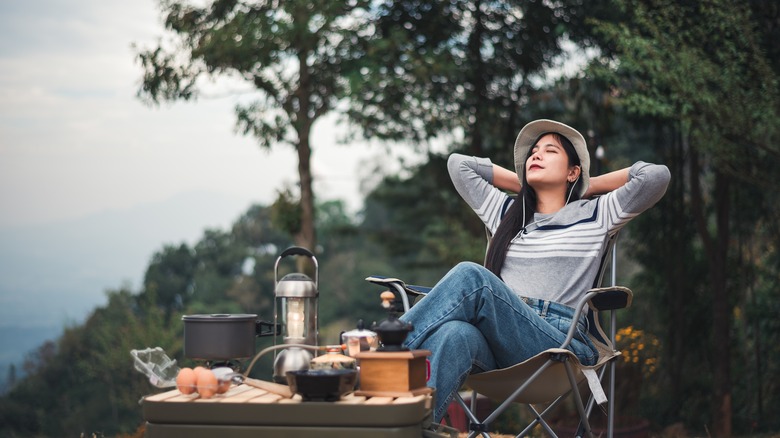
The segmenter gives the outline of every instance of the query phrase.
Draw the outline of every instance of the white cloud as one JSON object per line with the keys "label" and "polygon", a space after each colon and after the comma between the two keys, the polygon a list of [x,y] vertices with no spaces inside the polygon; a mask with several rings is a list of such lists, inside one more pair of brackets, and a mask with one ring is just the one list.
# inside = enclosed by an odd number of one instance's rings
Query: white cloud
{"label": "white cloud", "polygon": [[[0,50],[0,199],[6,207],[0,225],[52,221],[89,214],[109,208],[125,208],[142,202],[155,201],[189,190],[204,189],[268,203],[283,184],[297,181],[296,159],[291,148],[284,146],[268,152],[260,150],[252,138],[238,136],[234,131],[234,97],[201,100],[197,102],[168,104],[156,109],[144,105],[135,97],[142,70],[135,62],[131,44],[148,45],[163,33],[155,2],[59,2],[50,0],[0,6],[0,24],[8,24]],[[339,160],[340,166],[334,171],[327,171],[330,182],[315,189],[322,198],[350,197],[352,205],[356,209],[357,181],[354,170],[360,156],[368,155],[354,147],[337,146],[329,135],[316,135],[330,128],[320,123],[315,129],[313,145],[317,160]]]}

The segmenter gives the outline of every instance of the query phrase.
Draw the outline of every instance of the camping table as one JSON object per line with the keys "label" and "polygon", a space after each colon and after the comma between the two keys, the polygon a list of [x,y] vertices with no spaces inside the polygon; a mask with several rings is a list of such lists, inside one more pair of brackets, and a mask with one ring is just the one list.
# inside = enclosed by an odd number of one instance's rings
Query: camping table
{"label": "camping table", "polygon": [[236,438],[266,436],[307,437],[417,437],[423,436],[423,423],[430,423],[432,394],[403,397],[366,397],[347,394],[338,402],[303,401],[298,394],[290,399],[247,385],[234,386],[226,393],[202,400],[197,394],[183,395],[177,390],[146,396],[142,403],[143,415],[146,422],[146,434],[147,438],[166,437],[181,437],[194,438],[219,436]]}

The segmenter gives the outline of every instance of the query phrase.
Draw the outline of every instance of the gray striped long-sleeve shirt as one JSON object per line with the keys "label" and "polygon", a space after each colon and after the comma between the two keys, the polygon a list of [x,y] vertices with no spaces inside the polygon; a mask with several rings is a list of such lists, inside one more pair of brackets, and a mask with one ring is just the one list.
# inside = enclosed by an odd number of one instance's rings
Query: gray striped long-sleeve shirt
{"label": "gray striped long-sleeve shirt", "polygon": [[[597,198],[571,202],[554,214],[536,214],[526,230],[515,237],[509,246],[501,277],[518,295],[549,300],[573,307],[583,293],[592,287],[609,237],[620,230],[627,222],[659,201],[666,191],[670,178],[667,166],[638,162],[630,168],[628,182],[614,191]],[[448,169],[455,188],[493,234],[497,229],[508,195],[492,185],[493,167],[489,159],[453,154],[448,159]]]}

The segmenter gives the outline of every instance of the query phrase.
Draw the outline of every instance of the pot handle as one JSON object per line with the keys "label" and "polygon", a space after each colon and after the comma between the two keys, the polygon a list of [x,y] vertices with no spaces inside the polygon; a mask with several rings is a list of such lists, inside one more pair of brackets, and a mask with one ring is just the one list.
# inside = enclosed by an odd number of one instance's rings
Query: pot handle
{"label": "pot handle", "polygon": [[266,321],[256,320],[255,327],[256,337],[277,336],[281,334],[281,325]]}

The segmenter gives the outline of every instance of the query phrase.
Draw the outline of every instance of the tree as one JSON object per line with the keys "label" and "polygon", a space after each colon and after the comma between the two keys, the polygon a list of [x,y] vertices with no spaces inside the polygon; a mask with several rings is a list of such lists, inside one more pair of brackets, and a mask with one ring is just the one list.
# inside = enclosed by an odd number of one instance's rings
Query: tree
{"label": "tree", "polygon": [[396,264],[395,271],[386,275],[397,276],[415,284],[427,284],[432,286],[448,270],[460,261],[469,260],[481,263],[484,256],[485,242],[484,226],[453,188],[447,169],[445,156],[430,154],[426,162],[412,169],[410,177],[387,176],[365,199],[365,210],[362,228],[376,243],[382,246]]}
{"label": "tree", "polygon": [[200,78],[235,77],[252,86],[257,92],[256,100],[250,104],[237,106],[237,124],[242,133],[253,135],[264,149],[285,144],[297,149],[300,184],[300,226],[295,235],[295,244],[314,250],[317,243],[314,221],[314,199],[310,161],[312,153],[310,133],[314,122],[333,109],[346,92],[344,79],[354,67],[354,60],[359,54],[355,49],[365,37],[366,10],[370,2],[366,0],[333,1],[327,0],[266,0],[262,1],[214,0],[201,7],[186,1],[160,1],[167,29],[177,42],[171,49],[160,46],[139,52],[138,57],[144,70],[139,96],[150,103],[157,104],[164,100],[188,100],[197,98]]}
{"label": "tree", "polygon": [[[566,39],[585,38],[585,7],[578,1],[549,2],[472,0],[436,1],[382,1],[377,12],[376,35],[366,43],[364,63],[358,75],[350,77],[351,91],[348,115],[368,137],[421,144],[435,137],[453,139],[446,152],[457,152],[490,157],[495,163],[512,168],[512,146],[520,128],[537,111],[550,118],[552,112],[538,103],[546,97],[537,93],[545,78],[545,71],[561,62]],[[409,169],[410,177],[388,176],[366,199],[364,227],[389,254],[400,263],[397,270],[406,270],[411,281],[435,281],[442,272],[461,260],[481,261],[484,257],[485,239],[484,228],[453,190],[446,169],[446,156],[428,152],[428,163]],[[588,2],[588,14],[605,2]]]}
{"label": "tree", "polygon": [[526,109],[534,89],[543,81],[546,70],[560,64],[565,39],[581,38],[584,27],[583,17],[602,6],[603,2],[588,2],[587,9],[579,1],[545,2],[476,0],[434,1],[403,1],[385,1],[379,8],[375,37],[366,44],[366,60],[359,75],[353,76],[349,115],[369,137],[396,140],[408,140],[418,143],[445,133],[462,131],[466,153],[481,156],[505,157],[511,162],[511,146],[518,131],[529,119]]}
{"label": "tree", "polygon": [[182,244],[177,247],[172,245],[167,245],[161,250],[154,254],[145,273],[144,284],[145,293],[154,293],[157,303],[165,309],[167,317],[174,311],[180,311],[188,302],[194,287],[194,275],[196,268],[195,254],[186,244]]}
{"label": "tree", "polygon": [[0,402],[0,436],[72,436],[113,435],[134,432],[143,421],[138,400],[152,389],[148,381],[133,368],[130,350],[152,346],[164,346],[167,353],[173,357],[179,356],[183,346],[181,321],[174,321],[169,325],[165,323],[164,313],[154,300],[153,294],[149,294],[140,299],[127,290],[107,291],[108,303],[94,310],[82,325],[67,328],[62,336],[54,342],[48,341],[27,357],[25,365],[26,375]]}
{"label": "tree", "polygon": [[[685,167],[674,174],[687,175],[687,214],[691,217],[706,260],[711,311],[711,338],[713,388],[712,415],[715,436],[730,436],[732,432],[732,335],[734,307],[738,305],[740,279],[746,265],[731,263],[738,258],[734,241],[764,238],[745,225],[772,221],[778,217],[775,192],[761,187],[766,175],[776,174],[780,151],[777,145],[780,134],[778,72],[766,54],[772,49],[766,46],[765,29],[758,28],[748,3],[716,0],[687,3],[660,0],[616,1],[625,19],[617,23],[601,22],[596,27],[612,57],[603,57],[599,71],[612,79],[613,89],[632,112],[665,120],[679,137],[683,161],[669,165]],[[755,202],[737,210],[735,202],[746,197]]]}

